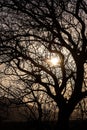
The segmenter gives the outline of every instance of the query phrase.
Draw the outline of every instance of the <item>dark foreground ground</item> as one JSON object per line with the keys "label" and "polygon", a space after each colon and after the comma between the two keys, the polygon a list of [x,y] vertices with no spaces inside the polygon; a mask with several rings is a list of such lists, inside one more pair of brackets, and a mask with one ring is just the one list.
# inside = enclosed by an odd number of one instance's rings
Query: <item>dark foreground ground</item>
{"label": "dark foreground ground", "polygon": [[[0,123],[0,130],[5,130],[3,129],[8,130],[6,129],[11,130],[55,130],[55,122],[44,122],[39,124],[38,122],[34,122],[22,123],[18,123],[12,122],[14,123],[11,122],[9,123]],[[76,121],[70,121],[70,130],[87,130],[87,120],[83,121],[80,120]]]}

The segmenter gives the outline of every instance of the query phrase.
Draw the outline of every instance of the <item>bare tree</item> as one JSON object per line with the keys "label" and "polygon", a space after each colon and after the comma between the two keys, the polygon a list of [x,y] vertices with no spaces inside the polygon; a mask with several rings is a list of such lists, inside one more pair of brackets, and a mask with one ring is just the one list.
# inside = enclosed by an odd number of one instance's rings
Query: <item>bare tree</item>
{"label": "bare tree", "polygon": [[[25,82],[32,83],[31,87],[33,91],[35,98],[37,97],[37,93],[41,93],[41,97],[45,93],[55,102],[59,110],[58,115],[57,129],[68,129],[69,119],[75,107],[81,100],[87,96],[87,31],[87,27],[86,23],[87,19],[87,4],[86,0],[43,0],[45,1],[39,0],[0,0],[0,25],[1,23],[0,32],[0,63],[8,65],[8,70],[7,68],[9,74],[13,73],[13,72],[20,76]],[[57,60],[52,60],[53,57],[57,57]],[[36,86],[39,84],[39,87]]]}

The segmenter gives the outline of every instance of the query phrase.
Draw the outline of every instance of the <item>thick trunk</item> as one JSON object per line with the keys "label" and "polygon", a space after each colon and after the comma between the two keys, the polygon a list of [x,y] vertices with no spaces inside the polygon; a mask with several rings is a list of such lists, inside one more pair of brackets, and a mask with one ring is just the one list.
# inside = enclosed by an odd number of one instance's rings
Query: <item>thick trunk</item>
{"label": "thick trunk", "polygon": [[58,115],[58,119],[55,130],[65,130],[65,129],[69,130],[69,118],[70,116],[68,110],[64,111],[66,110],[62,111],[59,111]]}

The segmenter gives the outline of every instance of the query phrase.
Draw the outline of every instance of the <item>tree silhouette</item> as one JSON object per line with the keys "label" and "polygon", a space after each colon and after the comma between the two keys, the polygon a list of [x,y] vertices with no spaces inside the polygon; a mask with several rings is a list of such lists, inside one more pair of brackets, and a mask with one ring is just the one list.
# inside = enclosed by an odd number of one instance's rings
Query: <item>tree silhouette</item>
{"label": "tree silhouette", "polygon": [[[9,0],[0,0],[0,26],[1,24],[0,31],[0,64],[5,64],[9,67],[5,70],[9,70],[6,72],[11,75],[16,74],[14,75],[20,76],[20,80],[21,78],[25,83],[30,84],[29,90],[31,88],[37,101],[38,102],[41,96],[45,93],[49,98],[48,100],[52,99],[56,104],[59,110],[58,115],[57,129],[68,129],[69,119],[75,107],[81,100],[87,96],[87,38],[87,27],[86,23],[87,19],[87,4],[86,0],[43,0],[45,1],[39,0]],[[57,65],[53,65],[49,60],[53,57],[59,57],[60,61]],[[39,99],[36,98],[38,94],[40,94]]]}

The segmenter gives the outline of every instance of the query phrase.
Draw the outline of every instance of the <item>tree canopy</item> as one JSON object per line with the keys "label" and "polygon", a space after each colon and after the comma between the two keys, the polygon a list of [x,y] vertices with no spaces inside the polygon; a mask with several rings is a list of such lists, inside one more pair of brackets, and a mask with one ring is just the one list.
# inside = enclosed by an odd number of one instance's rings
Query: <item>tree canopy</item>
{"label": "tree canopy", "polygon": [[[17,90],[20,92],[19,87],[22,92],[20,96],[22,101],[27,98],[27,101],[31,102],[36,102],[41,113],[41,109],[43,105],[47,102],[54,102],[57,106],[59,110],[58,118],[59,120],[59,127],[63,126],[63,121],[65,124],[66,120],[66,116],[68,119],[78,103],[87,96],[87,4],[86,0],[31,0],[1,0],[0,3],[0,64],[4,65],[2,73],[6,75],[10,75],[11,77],[15,77],[15,81],[17,84]],[[52,58],[57,58],[57,64],[53,64],[51,61]],[[18,85],[21,82],[22,85]],[[11,86],[14,86],[12,82]],[[61,117],[65,117],[62,119]],[[19,97],[19,95],[16,96]]]}

